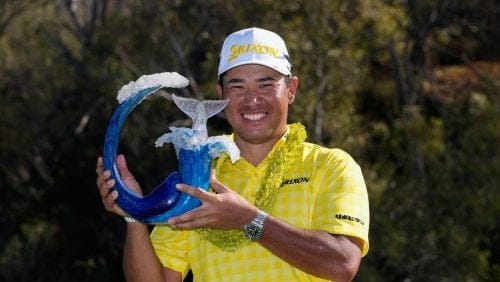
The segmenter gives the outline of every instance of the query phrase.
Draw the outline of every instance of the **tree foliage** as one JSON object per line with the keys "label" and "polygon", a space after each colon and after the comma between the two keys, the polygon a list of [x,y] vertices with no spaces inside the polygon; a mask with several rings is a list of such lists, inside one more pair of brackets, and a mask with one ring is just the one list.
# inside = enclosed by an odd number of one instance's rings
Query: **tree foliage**
{"label": "tree foliage", "polygon": [[[117,105],[114,97],[121,86],[141,75],[165,71],[176,71],[190,78],[190,86],[179,94],[205,99],[214,98],[218,52],[223,39],[230,32],[247,26],[258,26],[276,31],[287,41],[295,72],[301,78],[297,100],[291,107],[290,121],[300,121],[307,126],[310,141],[347,150],[362,166],[369,191],[371,208],[371,251],[363,261],[357,281],[492,281],[500,277],[499,236],[500,164],[497,146],[500,142],[499,108],[500,66],[496,39],[500,34],[498,18],[499,4],[495,0],[475,1],[399,1],[389,0],[331,1],[321,0],[299,1],[190,1],[97,1],[44,0],[28,1],[0,0],[0,104],[3,112],[0,122],[0,281],[122,281],[121,261],[124,227],[122,220],[104,211],[95,184],[95,160],[101,152],[108,121]],[[152,187],[176,167],[176,161],[171,148],[154,149],[152,142],[172,125],[189,126],[189,120],[167,99],[170,94],[163,90],[133,111],[125,126],[120,147],[143,186]],[[211,135],[230,131],[228,124],[219,116],[209,120]]]}

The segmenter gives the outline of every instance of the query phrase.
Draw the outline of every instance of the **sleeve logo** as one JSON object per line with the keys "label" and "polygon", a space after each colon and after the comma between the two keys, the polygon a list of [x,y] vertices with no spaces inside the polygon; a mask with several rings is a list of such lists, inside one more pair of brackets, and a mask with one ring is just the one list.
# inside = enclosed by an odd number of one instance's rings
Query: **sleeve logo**
{"label": "sleeve logo", "polygon": [[359,218],[348,215],[342,214],[335,214],[335,218],[339,219],[340,220],[346,220],[359,223],[362,225],[364,225],[365,224],[363,220]]}

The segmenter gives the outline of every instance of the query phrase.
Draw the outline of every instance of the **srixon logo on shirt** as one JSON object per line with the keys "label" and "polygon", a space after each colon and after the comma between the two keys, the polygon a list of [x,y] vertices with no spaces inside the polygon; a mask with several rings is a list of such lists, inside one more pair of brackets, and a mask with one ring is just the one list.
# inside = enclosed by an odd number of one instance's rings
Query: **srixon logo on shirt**
{"label": "srixon logo on shirt", "polygon": [[298,177],[300,178],[284,179],[280,186],[280,188],[286,185],[297,184],[304,183],[308,183],[310,179],[309,177]]}

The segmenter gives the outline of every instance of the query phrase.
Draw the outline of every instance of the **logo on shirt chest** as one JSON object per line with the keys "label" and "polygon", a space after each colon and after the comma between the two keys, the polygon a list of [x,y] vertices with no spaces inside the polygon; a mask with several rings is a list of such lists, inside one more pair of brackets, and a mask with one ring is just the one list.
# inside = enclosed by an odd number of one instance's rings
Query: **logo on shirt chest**
{"label": "logo on shirt chest", "polygon": [[304,183],[308,183],[310,179],[309,177],[298,177],[300,178],[284,179],[282,182],[280,186],[280,188],[286,185],[299,184]]}

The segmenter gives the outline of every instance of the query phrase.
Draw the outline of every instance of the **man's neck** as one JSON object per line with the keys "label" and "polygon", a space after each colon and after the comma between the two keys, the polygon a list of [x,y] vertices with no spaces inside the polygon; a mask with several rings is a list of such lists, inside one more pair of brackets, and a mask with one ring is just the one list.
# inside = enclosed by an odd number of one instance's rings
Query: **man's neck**
{"label": "man's neck", "polygon": [[238,138],[235,138],[235,142],[240,150],[240,156],[245,159],[249,162],[256,167],[264,160],[271,151],[276,143],[281,137],[273,139],[263,143],[256,144],[250,143]]}

